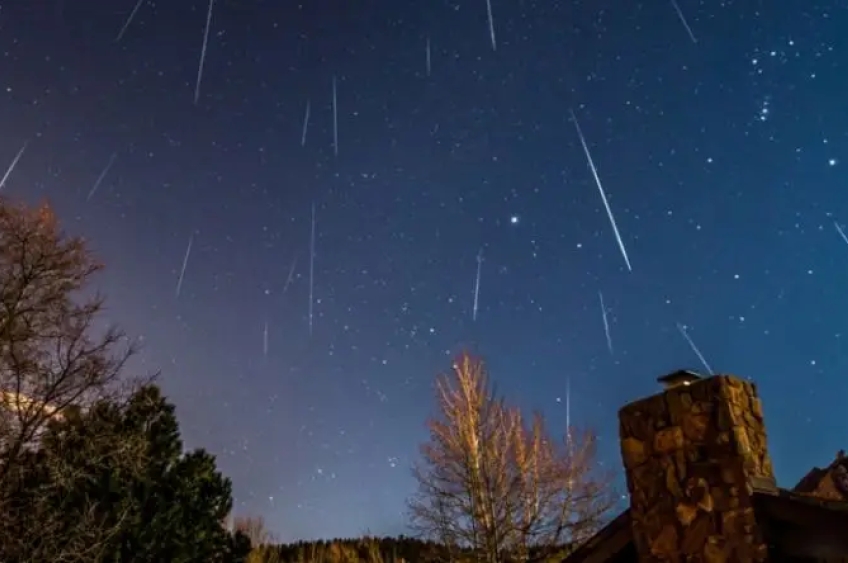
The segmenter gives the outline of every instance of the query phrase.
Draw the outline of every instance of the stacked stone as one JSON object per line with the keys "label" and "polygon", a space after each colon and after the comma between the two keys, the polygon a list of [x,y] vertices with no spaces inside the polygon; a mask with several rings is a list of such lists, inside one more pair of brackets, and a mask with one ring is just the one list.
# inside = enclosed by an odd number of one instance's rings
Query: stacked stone
{"label": "stacked stone", "polygon": [[751,498],[756,483],[774,483],[773,471],[767,448],[761,403],[754,385],[731,376],[716,376],[670,389],[661,394],[629,404],[619,412],[621,446],[631,500],[631,511],[634,540],[642,562],[704,561],[711,563],[765,561],[767,552],[756,520]]}

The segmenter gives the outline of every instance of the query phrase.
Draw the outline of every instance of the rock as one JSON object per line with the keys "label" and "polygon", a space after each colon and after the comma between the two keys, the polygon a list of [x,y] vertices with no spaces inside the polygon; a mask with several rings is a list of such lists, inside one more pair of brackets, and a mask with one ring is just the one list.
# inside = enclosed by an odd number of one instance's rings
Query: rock
{"label": "rock", "polygon": [[684,436],[687,440],[699,442],[705,440],[710,427],[709,416],[690,413],[683,416],[682,421],[682,427]]}
{"label": "rock", "polygon": [[678,426],[674,426],[662,430],[656,433],[654,439],[654,452],[658,454],[666,454],[682,448],[684,440],[682,429]]}
{"label": "rock", "polygon": [[702,552],[707,542],[707,539],[711,531],[712,525],[711,520],[708,515],[703,514],[699,514],[695,520],[686,530],[682,538],[681,545],[681,549],[684,554],[691,556]]}
{"label": "rock", "polygon": [[708,538],[707,544],[704,547],[704,563],[725,563],[727,560],[727,554],[721,539],[714,536]]}
{"label": "rock", "polygon": [[685,502],[683,502],[677,505],[676,510],[677,518],[684,527],[687,527],[694,521],[698,514],[698,507],[692,504]]}
{"label": "rock", "polygon": [[622,456],[625,467],[633,468],[643,464],[647,459],[649,454],[646,446],[644,442],[632,437],[622,439],[621,444]]}
{"label": "rock", "polygon": [[677,529],[670,524],[663,527],[659,535],[656,536],[651,544],[651,553],[667,561],[669,557],[675,556],[679,553],[678,544],[678,536]]}

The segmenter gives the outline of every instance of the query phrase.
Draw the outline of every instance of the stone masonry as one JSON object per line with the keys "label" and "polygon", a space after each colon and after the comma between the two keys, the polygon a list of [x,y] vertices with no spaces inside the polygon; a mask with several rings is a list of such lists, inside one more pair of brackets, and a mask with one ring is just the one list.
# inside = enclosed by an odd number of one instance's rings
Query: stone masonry
{"label": "stone masonry", "polygon": [[753,488],[774,488],[773,468],[767,450],[762,408],[755,385],[731,376],[722,375],[699,380],[625,406],[619,413],[621,446],[630,497],[633,535],[641,563],[664,562],[748,563],[766,561],[767,553],[751,504]]}

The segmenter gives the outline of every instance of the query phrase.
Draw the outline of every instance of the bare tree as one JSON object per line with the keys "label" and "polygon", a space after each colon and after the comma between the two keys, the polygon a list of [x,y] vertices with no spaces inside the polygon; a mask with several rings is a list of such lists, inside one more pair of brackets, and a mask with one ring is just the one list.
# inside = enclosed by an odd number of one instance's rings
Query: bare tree
{"label": "bare tree", "polygon": [[593,432],[582,432],[576,438],[570,427],[561,441],[551,439],[541,414],[536,413],[529,424],[525,423],[519,410],[511,409],[513,420],[510,426],[513,431],[508,455],[509,487],[504,498],[513,530],[509,535],[508,550],[513,557],[521,561],[543,561],[561,557],[570,548],[588,539],[603,525],[607,514],[615,503],[609,475],[599,470],[596,458],[596,442]]}
{"label": "bare tree", "polygon": [[[20,540],[23,523],[13,520],[15,492],[26,472],[32,470],[32,454],[45,427],[74,409],[83,409],[98,399],[117,396],[124,390],[120,372],[133,351],[122,332],[98,323],[103,301],[99,296],[91,294],[87,284],[102,267],[90,255],[83,240],[62,233],[52,212],[46,205],[35,210],[0,198],[0,510],[4,515],[0,530],[0,541],[10,545]],[[50,522],[44,522],[39,548],[31,553],[33,560],[76,561],[95,560],[76,548],[60,553],[50,552],[46,538],[50,531]],[[111,532],[94,526],[77,533],[81,545],[93,546]],[[52,480],[60,484],[73,482],[73,476]],[[61,466],[45,467],[44,471],[61,471]],[[80,521],[78,526],[88,526],[92,522]]]}
{"label": "bare tree", "polygon": [[235,517],[233,520],[233,530],[241,532],[250,539],[252,545],[254,546],[274,543],[276,540],[267,528],[263,517],[249,517]]}
{"label": "bare tree", "polygon": [[519,409],[509,406],[492,391],[483,362],[463,353],[454,364],[452,376],[441,376],[437,383],[438,416],[429,422],[430,440],[421,447],[422,461],[414,470],[419,489],[409,504],[413,526],[424,535],[455,548],[471,549],[475,558],[490,563],[509,561],[543,561],[555,555],[568,545],[584,540],[600,526],[613,500],[608,479],[598,473],[594,458],[594,439],[588,433],[575,440],[569,428],[563,441],[555,441],[548,435],[541,415],[536,415],[530,424],[525,423]]}
{"label": "bare tree", "polygon": [[239,531],[249,538],[251,543],[252,548],[250,553],[245,563],[280,563],[282,560],[280,553],[276,545],[277,541],[276,537],[268,530],[263,517],[235,517],[233,520],[233,531]]}

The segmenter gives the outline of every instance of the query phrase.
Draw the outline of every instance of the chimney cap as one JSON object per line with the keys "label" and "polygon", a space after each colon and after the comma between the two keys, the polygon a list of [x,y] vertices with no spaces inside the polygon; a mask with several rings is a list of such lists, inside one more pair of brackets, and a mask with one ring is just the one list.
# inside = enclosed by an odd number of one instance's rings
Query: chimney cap
{"label": "chimney cap", "polygon": [[688,370],[678,370],[671,373],[657,378],[657,381],[662,384],[666,390],[678,387],[679,386],[687,386],[703,378],[694,371]]}

